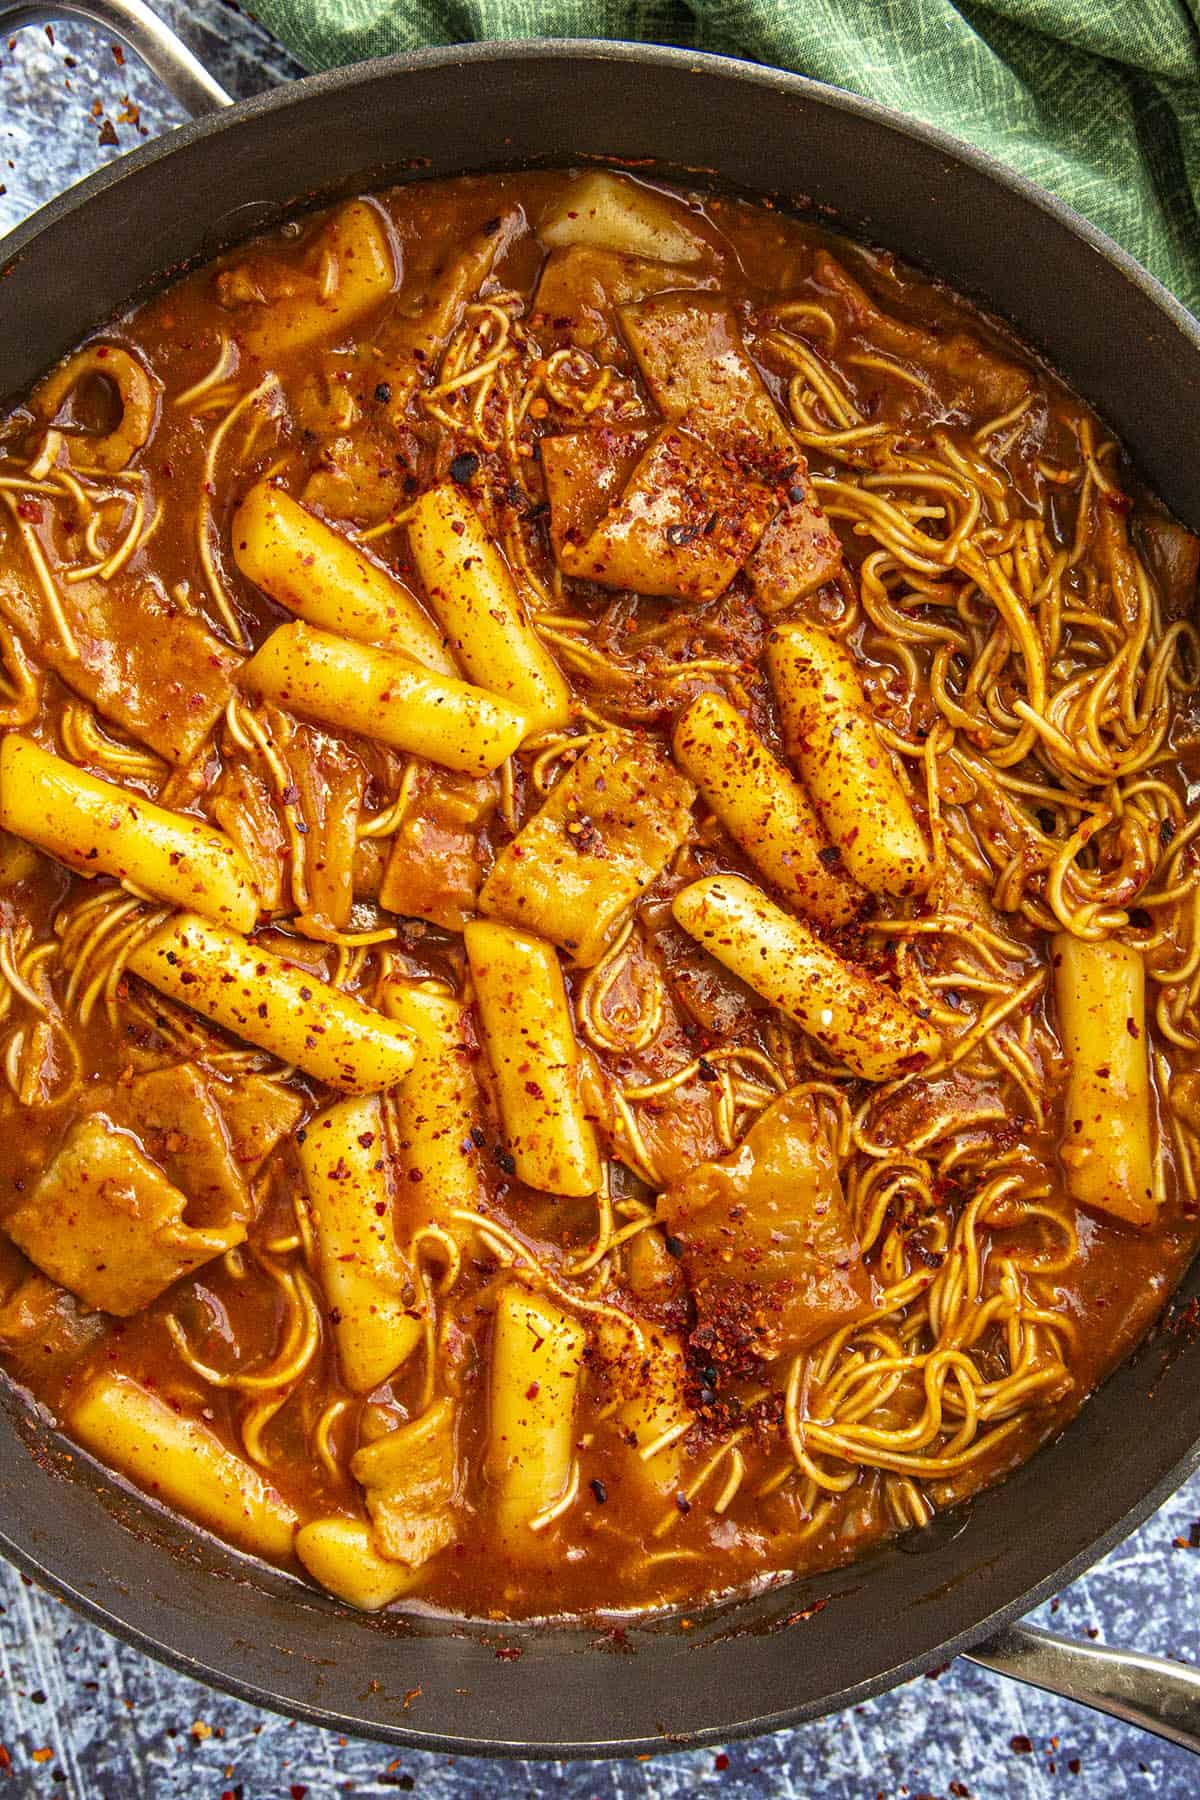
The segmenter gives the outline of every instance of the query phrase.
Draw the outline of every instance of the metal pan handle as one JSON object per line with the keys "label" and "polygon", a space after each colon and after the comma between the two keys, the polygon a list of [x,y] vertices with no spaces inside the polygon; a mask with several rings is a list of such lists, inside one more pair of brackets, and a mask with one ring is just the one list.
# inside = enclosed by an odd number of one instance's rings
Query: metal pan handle
{"label": "metal pan handle", "polygon": [[994,1671],[1083,1704],[1158,1735],[1194,1753],[1200,1753],[1200,1671],[1162,1658],[1095,1643],[1070,1640],[1030,1626],[1018,1625],[1002,1631],[967,1654],[967,1659]]}
{"label": "metal pan handle", "polygon": [[183,41],[141,0],[11,0],[0,0],[0,35],[23,27],[79,17],[103,29],[135,53],[195,118],[210,114],[233,104],[232,98]]}
{"label": "metal pan handle", "polygon": [[[993,1671],[1090,1706],[1200,1753],[1200,1673],[1163,1659],[1101,1645],[1074,1641],[1020,1624],[1003,1631],[970,1652],[967,1659]],[[195,118],[210,114],[233,104],[232,98],[179,37],[141,0],[0,0],[0,33],[75,16],[97,25],[134,52]]]}

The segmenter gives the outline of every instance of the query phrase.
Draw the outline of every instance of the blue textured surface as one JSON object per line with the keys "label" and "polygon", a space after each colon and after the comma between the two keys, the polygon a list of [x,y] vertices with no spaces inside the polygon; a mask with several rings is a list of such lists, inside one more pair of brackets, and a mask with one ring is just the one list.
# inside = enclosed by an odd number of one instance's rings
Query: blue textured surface
{"label": "blue textured surface", "polygon": [[[59,1793],[87,1800],[274,1800],[290,1794],[388,1796],[411,1790],[437,1800],[473,1795],[563,1795],[572,1800],[670,1800],[702,1791],[740,1800],[752,1795],[903,1800],[1042,1800],[1065,1795],[1084,1800],[1179,1799],[1200,1794],[1200,1762],[1154,1739],[960,1662],[852,1712],[755,1743],[618,1765],[495,1764],[384,1748],[287,1721],[215,1694],[117,1644],[0,1565],[0,1740],[12,1768],[0,1777],[0,1797]],[[6,228],[98,163],[179,121],[180,113],[132,58],[122,68],[105,39],[74,24],[50,40],[41,30],[24,32],[0,55],[0,228]],[[1200,1481],[1198,1477],[1134,1537],[1036,1617],[1041,1624],[1195,1662],[1200,1658],[1199,1551],[1175,1544],[1200,1535]],[[218,0],[158,5],[237,95],[249,94],[297,71],[252,22]],[[118,138],[116,147],[99,143],[106,120]]]}

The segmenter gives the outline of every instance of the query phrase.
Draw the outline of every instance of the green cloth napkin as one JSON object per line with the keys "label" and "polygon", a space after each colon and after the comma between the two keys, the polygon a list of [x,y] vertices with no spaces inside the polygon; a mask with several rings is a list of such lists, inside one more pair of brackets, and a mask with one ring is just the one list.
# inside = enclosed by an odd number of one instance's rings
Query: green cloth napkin
{"label": "green cloth napkin", "polygon": [[690,0],[386,0],[256,0],[255,15],[309,67],[318,68],[431,44],[535,36],[639,39],[734,55],[798,71],[920,117],[984,149],[1066,200],[1127,248],[1196,312],[1200,304],[1200,0]]}

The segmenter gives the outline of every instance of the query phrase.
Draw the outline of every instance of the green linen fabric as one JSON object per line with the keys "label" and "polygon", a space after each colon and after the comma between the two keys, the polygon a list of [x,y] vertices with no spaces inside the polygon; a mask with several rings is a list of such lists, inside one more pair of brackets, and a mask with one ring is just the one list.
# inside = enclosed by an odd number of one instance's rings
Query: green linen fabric
{"label": "green linen fabric", "polygon": [[977,145],[1066,200],[1121,243],[1196,312],[1200,300],[1200,0],[689,0],[403,0],[256,0],[255,15],[311,69],[429,45],[536,36],[634,39],[729,54],[798,71],[915,115]]}

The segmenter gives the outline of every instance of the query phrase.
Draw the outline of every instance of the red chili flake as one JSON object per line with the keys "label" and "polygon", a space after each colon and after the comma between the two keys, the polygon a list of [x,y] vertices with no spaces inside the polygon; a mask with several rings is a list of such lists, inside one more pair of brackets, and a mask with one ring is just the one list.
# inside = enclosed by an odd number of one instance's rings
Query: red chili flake
{"label": "red chili flake", "polygon": [[1010,1749],[1013,1753],[1022,1755],[1031,1754],[1033,1750],[1032,1740],[1024,1734],[1017,1734],[1010,1738]]}
{"label": "red chili flake", "polygon": [[20,499],[17,504],[17,512],[22,519],[32,523],[41,523],[43,519],[43,509],[41,503],[32,499]]}
{"label": "red chili flake", "polygon": [[948,1784],[950,1793],[955,1796],[955,1800],[969,1800],[970,1790],[965,1783],[953,1778]]}
{"label": "red chili flake", "polygon": [[1070,1758],[1066,1765],[1070,1773],[1074,1775],[1079,1775],[1081,1768],[1081,1762],[1079,1758]]}
{"label": "red chili flake", "polygon": [[11,1758],[5,1746],[0,1745],[0,1772],[10,1773],[12,1765]]}
{"label": "red chili flake", "polygon": [[98,142],[100,146],[116,146],[119,142],[118,136],[112,121],[106,118],[100,128]]}
{"label": "red chili flake", "polygon": [[123,48],[120,44],[115,43],[110,46],[114,61],[118,67],[123,67],[125,62],[125,52]]}
{"label": "red chili flake", "polygon": [[788,1625],[806,1621],[816,1616],[825,1609],[828,1604],[828,1599],[821,1599],[804,1608],[789,1614],[785,1622]]}
{"label": "red chili flake", "polygon": [[524,1653],[520,1646],[499,1646],[494,1653],[497,1660],[508,1662],[514,1662],[520,1659]]}
{"label": "red chili flake", "polygon": [[291,1800],[304,1800],[309,1791],[307,1786],[303,1784],[291,1784],[289,1791]]}
{"label": "red chili flake", "polygon": [[714,1758],[714,1767],[716,1771],[722,1773],[728,1769],[730,1759],[726,1753],[720,1752]]}

